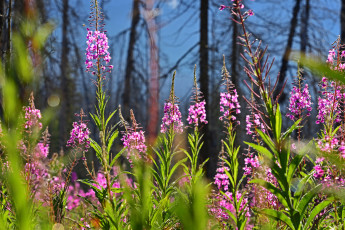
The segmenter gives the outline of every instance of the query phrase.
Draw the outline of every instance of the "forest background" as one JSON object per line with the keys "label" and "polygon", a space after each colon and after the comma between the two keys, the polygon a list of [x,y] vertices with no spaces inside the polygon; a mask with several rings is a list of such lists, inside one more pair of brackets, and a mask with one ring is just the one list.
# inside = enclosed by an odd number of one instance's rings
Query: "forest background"
{"label": "forest background", "polygon": [[[210,159],[207,165],[207,174],[210,178],[214,175],[220,148],[218,140],[223,136],[222,125],[219,121],[219,95],[221,83],[221,72],[224,54],[226,63],[240,96],[241,108],[247,108],[242,96],[250,94],[244,82],[246,75],[243,69],[242,48],[237,42],[240,31],[237,24],[231,20],[229,12],[219,10],[220,5],[230,5],[229,0],[102,0],[100,6],[104,12],[104,21],[110,45],[111,61],[114,69],[106,84],[107,91],[110,96],[108,107],[112,110],[120,104],[125,118],[129,119],[129,109],[133,109],[137,119],[146,131],[148,143],[152,144],[158,134],[163,103],[168,97],[172,72],[176,69],[176,94],[180,100],[182,114],[186,117],[193,84],[193,68],[197,64],[197,76],[207,104],[207,116],[210,123],[204,127],[205,144],[201,153],[201,160]],[[51,136],[51,153],[66,151],[66,143],[76,114],[82,107],[87,115],[94,110],[94,88],[89,75],[85,72],[84,63],[86,29],[88,25],[84,25],[89,16],[90,3],[86,0],[25,0],[0,0],[0,60],[6,65],[5,59],[11,55],[12,33],[18,29],[26,10],[24,2],[36,4],[39,23],[51,22],[55,29],[45,45],[41,74],[33,84],[29,85],[21,82],[20,93],[22,101],[27,105],[30,91],[34,91],[36,107],[42,109],[53,107],[55,114],[49,125]],[[289,61],[291,51],[295,50],[326,58],[333,42],[340,36],[343,44],[345,40],[345,0],[268,0],[264,1],[243,0],[246,9],[252,9],[255,15],[247,19],[247,27],[252,36],[262,41],[262,48],[269,44],[268,55],[276,60],[270,75],[272,82],[279,76],[278,90],[286,85],[280,99],[282,114],[286,113],[290,91],[296,75],[297,63]],[[319,91],[318,83],[319,79],[305,73],[304,78],[309,85],[313,101],[312,117],[316,116],[317,99],[314,95]],[[245,137],[245,109],[239,119],[241,124],[237,129],[237,138],[241,144]],[[305,138],[312,138],[319,128],[313,119],[309,119],[306,127],[309,132],[305,133]],[[90,127],[92,132],[96,127]]]}

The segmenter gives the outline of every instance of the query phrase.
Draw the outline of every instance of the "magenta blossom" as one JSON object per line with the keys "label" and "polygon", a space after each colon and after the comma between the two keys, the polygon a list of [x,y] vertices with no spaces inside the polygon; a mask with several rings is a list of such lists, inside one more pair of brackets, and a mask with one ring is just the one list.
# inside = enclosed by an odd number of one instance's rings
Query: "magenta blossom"
{"label": "magenta blossom", "polygon": [[230,183],[227,174],[224,172],[231,170],[227,167],[224,166],[217,168],[217,174],[216,174],[214,179],[215,179],[214,183],[217,187],[219,190],[228,191],[228,187]]}
{"label": "magenta blossom", "polygon": [[178,104],[174,104],[170,102],[168,102],[164,104],[164,115],[162,119],[161,129],[161,133],[166,133],[171,126],[175,132],[178,133],[182,133],[183,131],[183,123],[181,120],[182,116],[180,112]]}
{"label": "magenta blossom", "polygon": [[67,146],[77,147],[81,147],[85,150],[87,151],[90,146],[90,142],[89,137],[90,132],[88,128],[87,127],[86,123],[82,122],[73,122],[73,128],[70,133],[70,138],[67,142]]}
{"label": "magenta blossom", "polygon": [[109,51],[108,39],[105,33],[104,32],[96,31],[91,31],[88,29],[87,38],[86,60],[85,63],[86,67],[86,71],[91,72],[95,75],[96,75],[97,71],[101,70],[105,72],[109,72],[113,69],[113,65],[109,65],[109,63],[111,59]]}
{"label": "magenta blossom", "polygon": [[[259,114],[254,114],[254,116],[250,115],[246,115],[246,134],[251,135],[255,133],[252,131],[252,127],[259,129],[263,132],[266,132],[265,126],[264,125],[262,121],[261,123],[261,118]],[[253,121],[250,120],[253,118]]]}
{"label": "magenta blossom", "polygon": [[31,128],[36,126],[40,129],[42,128],[42,124],[40,121],[40,120],[42,117],[41,113],[39,109],[35,109],[34,107],[29,106],[24,108],[25,112],[25,121],[26,119],[25,125],[25,129],[31,129]]}
{"label": "magenta blossom", "polygon": [[254,157],[249,157],[245,158],[245,167],[243,168],[244,170],[244,174],[246,175],[250,175],[252,173],[252,169],[254,168],[258,168],[260,165],[260,164],[259,160],[257,156],[252,156]]}
{"label": "magenta blossom", "polygon": [[236,89],[234,89],[229,92],[231,93],[220,93],[220,111],[222,114],[219,119],[223,121],[224,119],[226,120],[230,120],[235,121],[236,119],[237,118],[233,115],[232,114],[234,113],[239,114],[240,112],[240,105],[238,99],[238,95]]}
{"label": "magenta blossom", "polygon": [[187,119],[187,120],[189,124],[193,124],[197,127],[199,123],[202,123],[207,124],[208,122],[206,119],[206,114],[205,105],[206,103],[204,99],[203,101],[193,104],[195,105],[190,105],[189,110],[188,109],[189,113]]}
{"label": "magenta blossom", "polygon": [[227,6],[223,5],[222,4],[219,8],[220,11],[224,10],[225,8],[229,8]]}
{"label": "magenta blossom", "polygon": [[329,84],[326,78],[322,78],[322,84],[321,86],[325,91],[322,92],[322,97],[318,97],[318,112],[316,124],[325,123],[329,121],[333,118],[335,122],[339,122],[340,120],[340,116],[341,110],[339,100],[342,99],[343,95],[340,90],[340,87],[336,87],[335,83],[331,81],[330,87]]}
{"label": "magenta blossom", "polygon": [[290,94],[289,107],[289,111],[286,116],[293,120],[297,119],[302,115],[303,111],[307,111],[307,112],[306,116],[310,116],[310,113],[312,109],[311,104],[311,98],[308,87],[308,84],[306,84],[303,90],[299,89],[298,87],[294,86]]}
{"label": "magenta blossom", "polygon": [[[145,144],[145,139],[144,132],[141,130],[137,131],[131,130],[123,136],[121,140],[123,143],[124,147],[127,147],[128,157],[134,152],[132,151],[137,151],[140,153],[145,153],[147,148]],[[138,155],[139,157],[141,156],[139,155]]]}

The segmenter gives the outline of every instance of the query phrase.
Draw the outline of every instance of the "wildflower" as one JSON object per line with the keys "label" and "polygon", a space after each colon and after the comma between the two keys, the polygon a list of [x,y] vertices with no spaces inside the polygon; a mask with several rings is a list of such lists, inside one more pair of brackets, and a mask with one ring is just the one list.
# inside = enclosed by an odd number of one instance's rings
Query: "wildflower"
{"label": "wildflower", "polygon": [[234,113],[238,114],[240,113],[240,105],[238,99],[238,95],[236,89],[234,89],[229,92],[230,93],[220,93],[220,112],[222,112],[222,117],[221,115],[219,119],[222,120],[226,119],[233,120],[233,121],[236,120],[236,117],[232,115],[231,116],[232,112],[236,112]]}
{"label": "wildflower", "polygon": [[345,158],[345,143],[343,142],[341,142],[341,144],[338,150],[341,155],[344,160]]}
{"label": "wildflower", "polygon": [[217,174],[215,175],[215,179],[214,183],[217,187],[219,190],[228,191],[229,181],[229,179],[225,171],[229,171],[230,169],[228,167],[222,166],[218,168],[217,169]]}
{"label": "wildflower", "polygon": [[341,53],[341,57],[344,58],[345,56],[345,51],[342,51]]}
{"label": "wildflower", "polygon": [[97,72],[95,70],[99,71],[101,69],[102,70],[106,72],[110,72],[113,68],[113,66],[112,65],[108,65],[111,59],[109,51],[108,39],[105,33],[104,32],[96,31],[91,31],[88,29],[87,38],[86,59],[85,63],[87,72],[92,72],[93,75],[96,75]]}
{"label": "wildflower", "polygon": [[250,121],[250,115],[246,115],[246,134],[250,135],[254,133],[251,131],[252,124],[253,125]]}
{"label": "wildflower", "polygon": [[[246,115],[246,134],[251,135],[254,133],[251,129],[254,124],[254,128],[260,128],[262,132],[266,132],[265,126],[264,125],[262,121],[261,123],[261,118],[259,114],[254,114],[253,116],[249,115]],[[254,117],[253,122],[251,122],[251,117]]]}
{"label": "wildflower", "polygon": [[324,171],[320,165],[316,165],[314,168],[315,172],[313,175],[316,179],[319,179],[323,177],[324,173]]}
{"label": "wildflower", "polygon": [[48,156],[49,150],[49,145],[47,144],[45,144],[41,142],[37,144],[35,151],[35,156],[38,158],[46,158]]}
{"label": "wildflower", "polygon": [[24,106],[25,116],[25,123],[24,128],[29,131],[26,132],[31,132],[34,127],[38,127],[40,129],[42,128],[42,124],[40,121],[40,120],[42,117],[40,110],[35,108],[34,99],[33,93],[31,93],[29,100],[29,106],[25,107]]}
{"label": "wildflower", "polygon": [[243,168],[244,170],[244,174],[246,175],[250,175],[251,173],[253,168],[258,168],[260,165],[259,160],[257,156],[253,156],[255,157],[249,157],[245,158],[245,167]]}
{"label": "wildflower", "polygon": [[127,157],[130,162],[131,162],[130,156],[134,156],[136,158],[141,158],[141,154],[137,154],[140,153],[145,153],[147,149],[147,147],[145,144],[145,138],[144,131],[140,130],[141,129],[137,123],[134,115],[133,110],[130,110],[130,115],[132,122],[132,126],[130,127],[129,128],[126,122],[122,116],[121,111],[120,112],[120,117],[126,129],[126,131],[121,139],[123,143],[124,147],[127,147]]}
{"label": "wildflower", "polygon": [[332,81],[330,85],[327,79],[328,78],[323,78],[321,82],[321,86],[324,91],[322,93],[322,97],[318,97],[318,112],[316,124],[325,123],[329,121],[331,119],[335,121],[335,122],[339,122],[340,120],[340,115],[341,111],[339,100],[342,99],[343,94],[342,94],[340,90],[341,89],[340,87],[336,85],[336,83]]}
{"label": "wildflower", "polygon": [[194,104],[191,104],[188,110],[189,112],[187,119],[187,120],[189,124],[194,124],[196,128],[199,124],[199,122],[202,123],[207,124],[208,122],[206,119],[206,111],[205,107],[206,101],[202,100],[203,96],[201,92],[199,90],[196,77],[196,66],[195,64],[194,73],[194,92],[192,96],[192,101],[194,101]]}
{"label": "wildflower", "polygon": [[85,123],[81,121],[79,122],[73,122],[73,128],[70,133],[70,138],[67,142],[67,146],[77,147],[78,146],[83,146],[83,148],[87,151],[90,146],[89,136],[90,132],[88,128],[87,127],[86,123]]}
{"label": "wildflower", "polygon": [[326,62],[332,64],[333,64],[334,60],[334,58],[336,54],[334,49],[331,49],[329,52],[328,57]]}
{"label": "wildflower", "polygon": [[306,110],[307,112],[306,116],[310,116],[310,113],[312,109],[311,104],[311,98],[308,87],[307,83],[301,93],[301,89],[295,86],[292,89],[291,94],[290,92],[289,108],[288,108],[290,112],[287,113],[287,115],[291,120],[295,120],[297,118],[302,115],[303,111]]}
{"label": "wildflower", "polygon": [[145,142],[145,138],[144,133],[142,130],[138,131],[130,130],[129,132],[122,137],[121,141],[123,141],[124,148],[125,147],[127,147],[128,152],[130,152],[134,150],[136,150],[139,152],[146,152],[147,146],[146,148]]}
{"label": "wildflower", "polygon": [[224,9],[228,7],[224,5],[221,5],[219,8],[220,11],[224,10]]}
{"label": "wildflower", "polygon": [[166,133],[168,130],[168,128],[172,127],[175,132],[178,133],[182,133],[183,131],[183,123],[181,120],[182,116],[180,112],[178,104],[169,102],[168,102],[164,104],[164,115],[162,119],[161,129],[161,133]]}
{"label": "wildflower", "polygon": [[206,119],[206,114],[205,105],[206,103],[203,99],[203,101],[193,104],[195,105],[190,105],[189,110],[188,109],[189,113],[187,119],[187,121],[190,123],[188,124],[193,124],[196,126],[198,126],[199,122],[202,123],[207,124],[208,122]]}

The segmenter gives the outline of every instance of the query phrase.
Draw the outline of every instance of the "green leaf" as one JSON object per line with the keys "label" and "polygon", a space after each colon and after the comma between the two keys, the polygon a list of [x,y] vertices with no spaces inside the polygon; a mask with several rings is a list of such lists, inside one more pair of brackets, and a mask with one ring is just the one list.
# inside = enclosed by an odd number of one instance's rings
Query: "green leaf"
{"label": "green leaf", "polygon": [[245,142],[244,143],[250,146],[255,149],[258,153],[260,153],[264,155],[270,160],[273,162],[274,162],[274,157],[272,153],[267,149],[264,147],[253,143]]}
{"label": "green leaf", "polygon": [[269,147],[273,153],[277,156],[278,156],[278,152],[276,151],[276,147],[271,138],[266,134],[260,130],[258,129],[256,129],[256,130],[262,139]]}
{"label": "green leaf", "polygon": [[187,161],[187,158],[186,158],[179,160],[172,168],[170,171],[170,172],[167,178],[167,179],[168,184],[170,180],[175,171],[176,171],[177,167],[178,167],[182,164]]}
{"label": "green leaf", "polygon": [[294,194],[295,197],[297,197],[301,196],[302,193],[304,188],[307,184],[308,180],[310,179],[314,172],[312,170],[312,172],[304,176],[302,180],[300,180],[297,186],[297,188]]}
{"label": "green leaf", "polygon": [[320,184],[319,184],[305,194],[302,198],[298,204],[297,209],[300,213],[301,216],[304,216],[304,214],[307,208],[309,203],[311,202],[315,195],[319,194],[318,193],[321,189],[322,185]]}
{"label": "green leaf", "polygon": [[105,125],[107,128],[107,126],[109,122],[113,116],[117,111],[117,109],[113,111],[108,117],[106,121]]}
{"label": "green leaf", "polygon": [[294,230],[295,228],[292,222],[288,216],[282,212],[280,211],[269,209],[264,209],[259,212],[275,220],[284,222],[286,224],[292,229]]}
{"label": "green leaf", "polygon": [[287,176],[287,180],[290,185],[290,183],[298,167],[302,161],[302,160],[304,156],[299,154],[296,154],[295,156],[290,163],[288,170]]}
{"label": "green leaf", "polygon": [[305,67],[309,69],[312,73],[321,77],[325,76],[330,79],[339,81],[345,84],[345,76],[344,72],[338,71],[337,71],[330,69],[329,65],[324,62],[324,60],[321,60],[320,57],[308,57],[302,53],[294,52],[293,55],[293,59],[297,61],[297,60]]}
{"label": "green leaf", "polygon": [[301,118],[297,120],[287,131],[283,133],[282,138],[281,140],[285,140],[288,136],[290,136],[291,133],[296,129],[300,127],[301,126],[298,126],[302,119],[303,118]]}
{"label": "green leaf", "polygon": [[110,153],[110,150],[113,144],[114,140],[118,137],[119,131],[117,130],[115,130],[111,135],[108,141],[107,149],[107,153]]}
{"label": "green leaf", "polygon": [[103,162],[102,154],[102,150],[98,143],[91,138],[89,138],[90,142],[90,145],[94,150],[98,159],[101,161],[99,162]]}
{"label": "green leaf", "polygon": [[311,211],[307,220],[304,226],[304,229],[309,229],[309,226],[316,216],[317,215],[325,208],[334,201],[331,199],[327,199],[323,201],[319,204]]}
{"label": "green leaf", "polygon": [[279,141],[280,139],[281,134],[282,120],[282,116],[280,111],[280,107],[279,104],[277,104],[275,118],[275,132],[276,140]]}
{"label": "green leaf", "polygon": [[99,129],[101,128],[101,124],[99,119],[97,115],[95,114],[90,113],[91,118],[93,119],[96,125]]}
{"label": "green leaf", "polygon": [[119,158],[126,149],[127,148],[122,148],[115,156],[112,160],[110,164],[110,167],[114,167],[113,166],[118,158]]}

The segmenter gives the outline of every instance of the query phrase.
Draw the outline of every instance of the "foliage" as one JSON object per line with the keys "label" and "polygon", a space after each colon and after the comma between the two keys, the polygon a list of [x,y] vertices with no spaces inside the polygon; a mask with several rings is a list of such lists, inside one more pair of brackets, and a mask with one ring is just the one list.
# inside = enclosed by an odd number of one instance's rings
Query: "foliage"
{"label": "foliage", "polygon": [[[247,134],[251,141],[245,141],[249,153],[244,154],[236,139],[236,129],[240,123],[237,117],[243,110],[239,103],[239,96],[224,62],[222,72],[223,86],[220,95],[220,119],[226,134],[219,157],[217,173],[212,183],[207,184],[204,174],[205,161],[201,163],[199,156],[203,148],[203,126],[208,124],[203,97],[198,87],[196,73],[194,69],[194,90],[187,120],[190,127],[184,126],[178,100],[174,90],[175,71],[172,77],[170,96],[165,104],[160,136],[152,147],[146,145],[144,132],[135,118],[134,111],[130,112],[131,125],[123,118],[120,108],[109,113],[107,107],[109,99],[105,90],[106,81],[113,67],[109,65],[108,39],[103,27],[102,16],[97,0],[93,0],[88,36],[86,69],[94,77],[96,104],[89,116],[97,127],[97,133],[91,133],[83,109],[78,116],[80,121],[74,122],[70,138],[66,144],[70,149],[68,161],[62,155],[49,153],[50,142],[45,117],[50,117],[50,111],[42,112],[35,107],[33,93],[29,99],[29,104],[24,107],[18,95],[20,82],[32,83],[35,69],[30,53],[25,45],[29,39],[37,40],[38,44],[32,52],[38,52],[51,31],[48,24],[13,36],[13,58],[0,67],[0,78],[2,98],[2,111],[0,144],[0,225],[7,229],[58,229],[62,227],[79,229],[254,229],[267,228],[300,230],[305,229],[344,228],[345,214],[344,199],[345,119],[344,65],[342,60],[345,54],[338,40],[330,51],[326,64],[301,56],[301,64],[322,75],[321,86],[322,91],[318,103],[318,123],[323,124],[318,137],[308,143],[302,138],[303,122],[310,116],[311,102],[307,85],[303,85],[299,70],[296,84],[291,94],[288,117],[295,122],[283,132],[284,118],[278,100],[281,92],[275,93],[268,76],[272,65],[265,56],[266,49],[261,51],[260,44],[251,41],[250,34],[246,31],[245,20],[254,13],[250,10],[243,12],[244,5],[240,0],[232,1],[230,6],[221,6],[221,10],[229,9],[235,22],[241,26],[243,34],[239,38],[244,50],[242,57],[246,63],[244,69],[250,82],[246,84],[251,94],[250,98],[245,98],[251,114],[246,117]],[[87,178],[78,179],[73,169],[81,161],[88,173]],[[94,151],[100,167],[97,172],[87,159],[89,151]],[[119,134],[123,143],[123,148],[115,148]],[[291,135],[297,132],[298,140],[294,140]],[[120,123],[114,121],[118,112]],[[241,157],[245,166],[241,171]],[[187,137],[186,145],[180,141]],[[25,24],[24,29],[30,26]]]}

